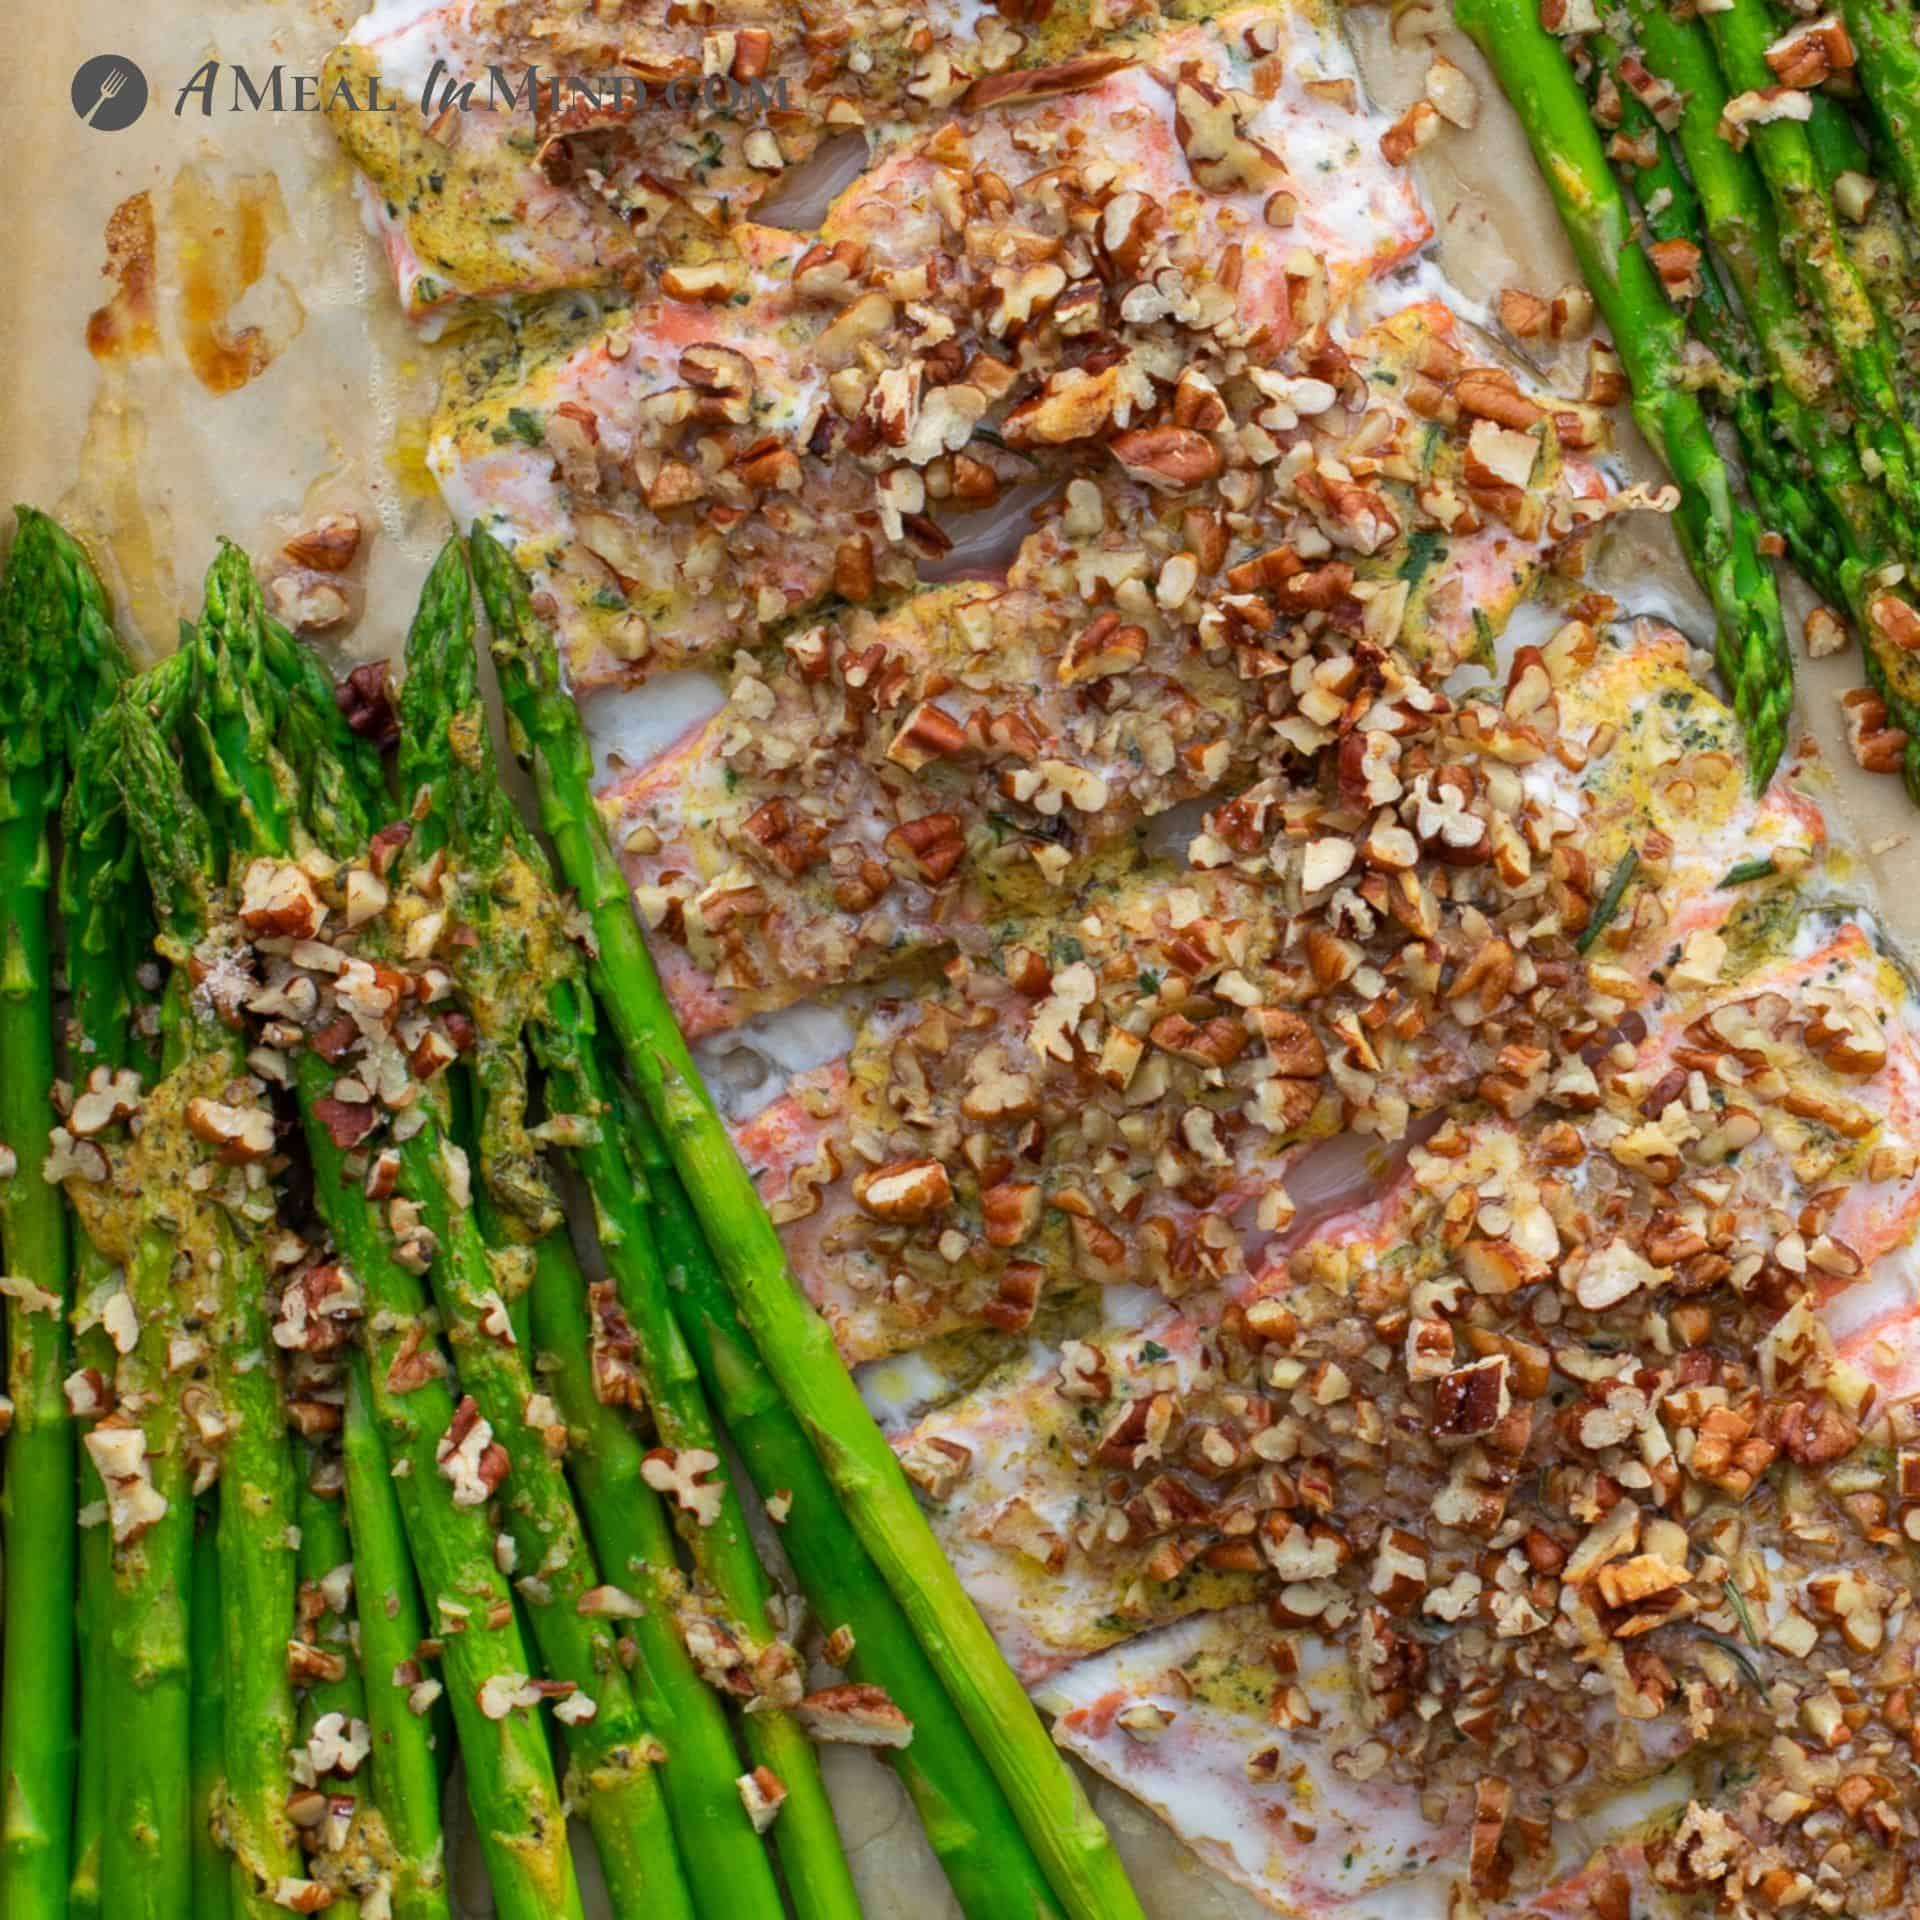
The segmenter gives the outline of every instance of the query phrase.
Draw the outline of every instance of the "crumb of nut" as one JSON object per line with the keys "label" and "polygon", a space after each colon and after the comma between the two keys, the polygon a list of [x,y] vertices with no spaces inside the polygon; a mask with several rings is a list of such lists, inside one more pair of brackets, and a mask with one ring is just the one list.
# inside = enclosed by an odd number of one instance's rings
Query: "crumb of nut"
{"label": "crumb of nut", "polygon": [[786,1798],[786,1787],[770,1769],[761,1766],[737,1778],[736,1785],[755,1832],[763,1835],[772,1825]]}
{"label": "crumb of nut", "polygon": [[1520,340],[1535,340],[1550,330],[1552,310],[1548,301],[1519,287],[1509,287],[1501,291],[1497,300],[1497,309],[1501,326],[1513,337]]}
{"label": "crumb of nut", "polygon": [[1555,340],[1581,338],[1592,326],[1596,310],[1592,294],[1583,284],[1572,283],[1555,294],[1550,303],[1549,331]]}
{"label": "crumb of nut", "polygon": [[1427,69],[1424,82],[1426,98],[1446,121],[1457,128],[1470,131],[1477,123],[1480,103],[1477,88],[1465,71],[1443,56],[1436,56]]}
{"label": "crumb of nut", "polygon": [[276,576],[267,586],[267,600],[275,618],[301,634],[332,631],[348,623],[353,609],[346,591],[332,582],[309,572],[291,572]]}
{"label": "crumb of nut", "polygon": [[362,525],[358,516],[350,512],[340,511],[325,514],[288,540],[283,547],[284,553],[299,566],[321,572],[340,572],[350,566],[358,553],[362,537]]}
{"label": "crumb of nut", "polygon": [[1803,630],[1805,643],[1809,657],[1816,659],[1828,657],[1842,650],[1848,641],[1846,626],[1833,611],[1824,605],[1816,605],[1807,613]]}

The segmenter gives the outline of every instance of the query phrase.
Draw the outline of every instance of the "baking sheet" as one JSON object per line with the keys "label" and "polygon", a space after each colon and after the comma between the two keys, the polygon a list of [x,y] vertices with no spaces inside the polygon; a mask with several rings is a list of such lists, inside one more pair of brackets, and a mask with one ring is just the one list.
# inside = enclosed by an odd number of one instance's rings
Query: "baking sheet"
{"label": "baking sheet", "polygon": [[[6,496],[53,508],[85,534],[112,588],[124,633],[142,659],[164,650],[199,600],[199,576],[222,533],[263,555],[323,510],[353,510],[371,533],[354,580],[360,615],[332,644],[342,660],[397,653],[423,567],[447,529],[419,458],[435,353],[409,336],[352,207],[348,173],[318,112],[291,111],[295,75],[312,73],[361,8],[350,0],[94,0],[86,8],[41,6],[0,79],[0,103],[12,128],[9,253],[0,303],[0,380],[8,428],[0,452]],[[1474,50],[1423,10],[1402,13],[1398,41],[1384,7],[1348,15],[1369,86],[1390,111],[1414,98],[1435,44],[1476,78],[1483,106],[1475,132],[1448,132],[1420,161],[1441,234],[1436,258],[1469,298],[1488,300],[1506,284],[1549,294],[1576,275],[1514,122]],[[940,1920],[957,1911],[893,1778],[868,1754],[835,1749],[825,1759],[869,1914]],[[1887,884],[1912,871],[1912,815],[1895,781],[1864,777],[1846,757],[1836,698],[1858,678],[1851,654],[1801,666],[1800,712],[1834,769],[1830,813],[1844,818],[1878,880],[1892,930],[1920,946],[1920,888]],[[1151,1914],[1189,1920],[1246,1920],[1266,1909],[1201,1869],[1153,1816],[1097,1782],[1093,1789]],[[1633,607],[1669,613],[1702,640],[1711,626],[1662,526],[1643,515],[1614,534],[1596,577]],[[129,56],[147,75],[152,96],[141,120],[118,134],[84,127],[68,102],[72,73],[102,51]],[[231,111],[233,62],[260,79],[279,63],[289,110]],[[221,62],[210,117],[178,92],[209,59]],[[1628,465],[1648,475],[1652,464],[1624,428]],[[152,257],[145,257],[141,196],[152,219]],[[119,265],[108,272],[110,224],[119,238]],[[1793,625],[1809,604],[1794,588]]]}

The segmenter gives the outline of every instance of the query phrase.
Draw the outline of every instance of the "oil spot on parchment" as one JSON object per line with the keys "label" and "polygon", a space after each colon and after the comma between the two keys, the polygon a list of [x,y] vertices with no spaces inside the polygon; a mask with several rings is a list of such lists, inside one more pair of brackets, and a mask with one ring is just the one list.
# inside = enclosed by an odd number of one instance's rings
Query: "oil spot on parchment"
{"label": "oil spot on parchment", "polygon": [[128,360],[158,353],[156,228],[151,195],[143,190],[120,203],[109,216],[104,235],[107,259],[101,273],[114,283],[109,300],[90,315],[86,332],[87,346],[96,359],[105,362]]}
{"label": "oil spot on parchment", "polygon": [[[270,174],[241,176],[220,189],[197,166],[187,165],[176,176],[170,197],[168,238],[173,256],[176,325],[186,360],[203,387],[216,394],[235,392],[263,373],[300,332],[306,315],[293,288],[283,275],[267,279],[267,258],[275,240],[286,231],[287,217],[277,178]],[[242,303],[259,311],[257,317],[241,318]]]}
{"label": "oil spot on parchment", "polygon": [[170,512],[141,484],[150,437],[146,413],[133,397],[125,376],[116,371],[105,376],[90,412],[79,455],[76,484],[59,508],[59,516],[83,535],[113,597],[118,625],[142,661],[149,660],[172,649],[182,602],[173,563],[175,541]]}

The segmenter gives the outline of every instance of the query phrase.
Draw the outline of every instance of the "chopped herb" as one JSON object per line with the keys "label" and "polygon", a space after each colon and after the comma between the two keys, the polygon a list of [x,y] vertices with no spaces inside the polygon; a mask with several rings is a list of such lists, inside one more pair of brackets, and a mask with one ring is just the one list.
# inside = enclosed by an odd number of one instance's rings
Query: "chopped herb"
{"label": "chopped herb", "polygon": [[1443,535],[1434,529],[1416,528],[1408,537],[1406,554],[1398,570],[1397,577],[1412,587],[1417,587],[1421,579],[1443,551],[1446,543]]}
{"label": "chopped herb", "polygon": [[1746,1638],[1757,1651],[1763,1646],[1743,1596],[1732,1579],[1728,1578],[1723,1583],[1723,1591],[1739,1622]]}
{"label": "chopped herb", "polygon": [[1586,926],[1576,942],[1576,950],[1583,954],[1590,950],[1602,933],[1617,915],[1639,867],[1638,851],[1630,848],[1616,867]]}
{"label": "chopped herb", "polygon": [[1050,943],[1050,952],[1053,965],[1062,966],[1078,963],[1084,959],[1084,948],[1075,936],[1055,934]]}
{"label": "chopped herb", "polygon": [[1724,875],[1719,883],[1721,887],[1737,886],[1769,876],[1776,871],[1772,857],[1763,857],[1739,862]]}
{"label": "chopped herb", "polygon": [[1159,992],[1160,976],[1153,969],[1142,969],[1138,976],[1138,985],[1142,995],[1150,997]]}
{"label": "chopped herb", "polygon": [[1139,1350],[1141,1359],[1151,1364],[1166,1360],[1169,1356],[1168,1350],[1155,1340],[1147,1339]]}
{"label": "chopped herb", "polygon": [[506,417],[507,426],[515,437],[530,446],[540,446],[544,441],[544,427],[540,418],[528,410],[520,407],[514,407],[509,410]]}
{"label": "chopped herb", "polygon": [[1484,612],[1477,608],[1471,613],[1476,639],[1471,661],[1491,674],[1495,671],[1497,664],[1494,630],[1490,619]]}

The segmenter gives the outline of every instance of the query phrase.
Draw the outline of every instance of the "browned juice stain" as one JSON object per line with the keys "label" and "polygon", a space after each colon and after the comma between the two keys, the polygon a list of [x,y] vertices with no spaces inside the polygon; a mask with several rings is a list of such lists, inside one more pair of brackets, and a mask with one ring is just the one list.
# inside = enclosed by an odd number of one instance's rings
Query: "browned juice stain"
{"label": "browned juice stain", "polygon": [[277,179],[270,174],[239,177],[220,190],[195,166],[182,167],[172,187],[168,236],[175,270],[178,331],[186,360],[203,386],[217,395],[236,391],[263,373],[299,330],[304,317],[290,287],[280,281],[277,307],[284,316],[275,330],[263,324],[235,324],[233,313],[247,293],[264,279],[272,243],[286,230],[287,218]]}
{"label": "browned juice stain", "polygon": [[142,191],[121,202],[110,215],[103,235],[107,258],[102,271],[115,285],[108,302],[90,314],[85,335],[90,352],[104,364],[156,354],[160,345],[156,310],[157,276],[155,218],[150,194]]}

